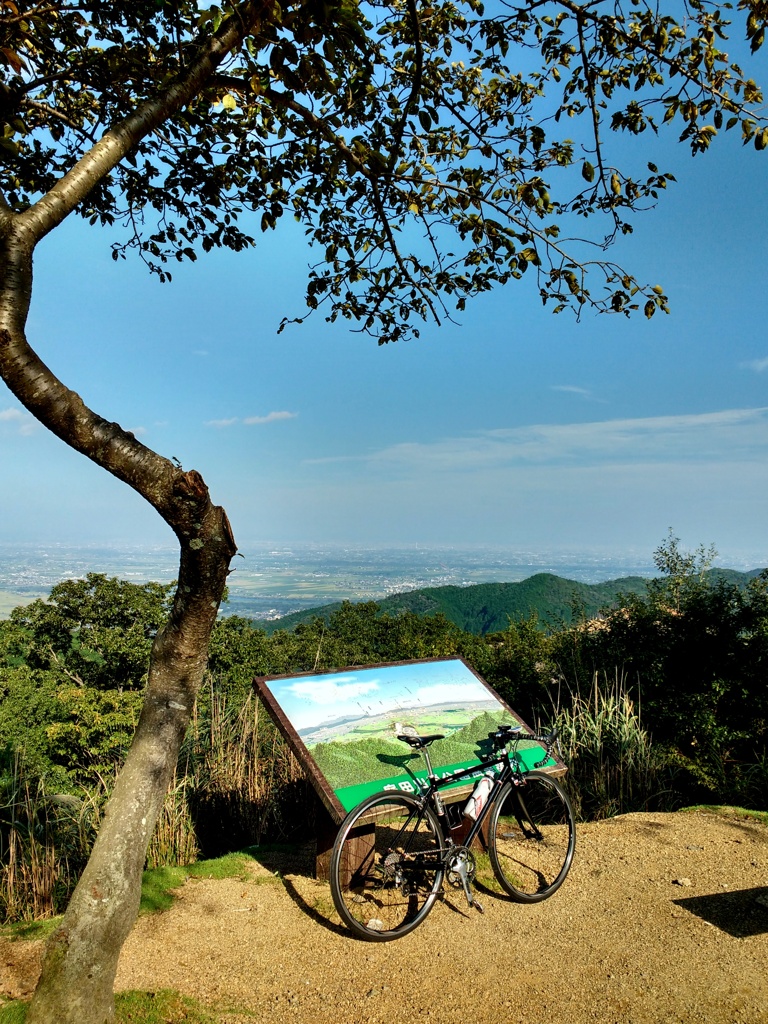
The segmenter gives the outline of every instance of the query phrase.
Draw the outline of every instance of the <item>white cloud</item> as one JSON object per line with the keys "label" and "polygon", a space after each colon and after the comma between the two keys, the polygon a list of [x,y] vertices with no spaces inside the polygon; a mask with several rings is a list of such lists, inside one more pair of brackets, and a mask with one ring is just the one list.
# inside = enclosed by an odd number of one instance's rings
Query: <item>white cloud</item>
{"label": "white cloud", "polygon": [[673,460],[699,462],[705,459],[765,458],[768,447],[768,408],[721,410],[713,413],[560,424],[543,424],[487,431],[463,437],[447,438],[431,442],[405,442],[363,455],[312,460],[319,463],[346,462],[363,463],[379,471],[397,474],[454,472],[552,465],[567,466],[669,462]]}
{"label": "white cloud", "polygon": [[570,385],[553,385],[549,390],[578,395],[587,398],[592,398],[592,392],[587,389],[578,386]]}
{"label": "white cloud", "polygon": [[761,373],[768,369],[768,357],[743,362],[739,365],[744,368],[750,369],[758,373]]}
{"label": "white cloud", "polygon": [[353,701],[360,697],[376,691],[379,685],[375,682],[361,682],[357,681],[345,683],[341,681],[321,680],[316,679],[312,681],[294,683],[287,688],[291,695],[298,699],[321,705],[336,705],[349,701]]}
{"label": "white cloud", "polygon": [[236,417],[231,418],[206,421],[205,426],[216,428],[218,429],[230,427],[238,423],[239,419]]}
{"label": "white cloud", "polygon": [[453,683],[443,683],[419,688],[415,696],[417,701],[425,706],[450,701],[458,703],[489,700],[493,697],[481,682],[471,680]]}
{"label": "white cloud", "polygon": [[298,417],[297,413],[286,411],[273,411],[264,416],[254,416],[245,418],[243,421],[246,425],[260,425],[282,420],[292,419]]}
{"label": "white cloud", "polygon": [[23,410],[16,408],[8,408],[0,411],[0,423],[5,423],[17,425],[18,427],[17,433],[23,436],[28,436],[38,429],[40,425],[30,414]]}
{"label": "white cloud", "polygon": [[286,411],[273,411],[264,416],[252,416],[243,418],[235,417],[206,421],[205,426],[221,429],[230,427],[241,423],[246,426],[267,424],[274,422],[296,418],[298,413]]}

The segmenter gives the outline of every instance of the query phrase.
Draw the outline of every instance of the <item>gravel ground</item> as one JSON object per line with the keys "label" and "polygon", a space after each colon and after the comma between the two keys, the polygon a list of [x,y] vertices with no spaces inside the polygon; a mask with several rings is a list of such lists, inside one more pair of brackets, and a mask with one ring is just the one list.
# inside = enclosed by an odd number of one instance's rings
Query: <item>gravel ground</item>
{"label": "gravel ground", "polygon": [[[395,942],[373,944],[354,939],[338,924],[328,885],[299,874],[276,875],[261,865],[249,881],[188,880],[171,911],[140,918],[122,952],[117,989],[175,989],[218,1009],[222,1024],[310,1022],[318,1024],[412,1024],[415,1018],[450,1024],[544,1024],[549,1021],[583,1024],[768,1024],[768,827],[750,820],[697,813],[627,815],[578,828],[576,858],[566,883],[548,902],[524,907],[495,896],[484,898],[484,915],[467,907],[463,895],[451,889],[418,930]],[[36,980],[40,944],[0,941],[0,997],[29,995]]]}

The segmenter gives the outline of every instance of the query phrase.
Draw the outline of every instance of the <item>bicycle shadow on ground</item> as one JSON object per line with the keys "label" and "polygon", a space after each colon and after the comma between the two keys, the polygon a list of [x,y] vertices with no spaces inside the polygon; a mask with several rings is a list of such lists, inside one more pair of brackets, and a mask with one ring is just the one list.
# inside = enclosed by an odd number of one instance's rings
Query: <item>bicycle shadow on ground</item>
{"label": "bicycle shadow on ground", "polygon": [[306,899],[294,882],[290,878],[282,877],[281,882],[290,899],[298,906],[300,910],[312,920],[330,932],[350,938],[355,938],[350,930],[332,920],[328,915],[334,911],[330,905],[331,897],[328,891],[328,907],[325,906],[325,900],[311,903]]}
{"label": "bicycle shadow on ground", "polygon": [[758,887],[749,889],[721,892],[707,895],[687,897],[673,900],[674,904],[692,913],[730,935],[737,938],[745,938],[762,934],[768,934],[768,887]]}

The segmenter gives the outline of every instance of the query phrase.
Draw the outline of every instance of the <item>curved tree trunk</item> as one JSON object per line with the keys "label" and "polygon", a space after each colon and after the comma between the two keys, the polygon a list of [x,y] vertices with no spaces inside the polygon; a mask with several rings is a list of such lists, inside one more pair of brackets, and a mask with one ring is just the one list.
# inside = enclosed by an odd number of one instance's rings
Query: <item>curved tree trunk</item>
{"label": "curved tree trunk", "polygon": [[207,660],[208,643],[234,549],[224,511],[211,505],[200,485],[190,497],[190,505],[209,504],[200,530],[182,544],[181,573],[170,620],[154,642],[145,702],[132,746],[109,801],[91,856],[60,925],[48,941],[41,980],[28,1015],[28,1024],[101,1024],[112,1019],[114,1011],[113,986],[120,950],[138,914],[142,875],[148,845],[170,781]]}
{"label": "curved tree trunk", "polygon": [[254,30],[269,7],[267,0],[243,0],[210,37],[201,38],[197,53],[177,79],[143,102],[122,122],[112,127],[40,200],[20,214],[11,210],[0,195],[0,376],[25,408],[63,441],[141,494],[173,529],[181,547],[179,580],[169,620],[153,644],[145,701],[135,737],[111,797],[89,861],[61,923],[48,942],[41,979],[29,1010],[28,1024],[104,1024],[114,1018],[113,984],[120,951],[138,913],[141,879],[148,845],[165,796],[206,666],[209,641],[236,546],[224,510],[211,502],[205,482],[195,470],[186,472],[140,443],[131,433],[93,413],[76,393],[64,386],[28,345],[25,328],[32,287],[32,262],[35,245],[81,204],[92,189],[145,137],[196,96],[223,61]]}
{"label": "curved tree trunk", "polygon": [[0,374],[20,401],[59,437],[144,495],[172,527],[181,545],[179,580],[169,620],[153,644],[146,695],[135,737],[107,808],[92,854],[62,921],[48,943],[41,979],[28,1015],[29,1024],[103,1024],[114,1016],[113,984],[120,950],[135,920],[147,848],[169,784],[207,663],[209,640],[236,547],[225,512],[212,503],[202,477],[194,471],[186,472],[144,446],[131,434],[97,416],[44,365],[27,344],[22,328],[31,287],[31,248],[6,217],[0,233]]}

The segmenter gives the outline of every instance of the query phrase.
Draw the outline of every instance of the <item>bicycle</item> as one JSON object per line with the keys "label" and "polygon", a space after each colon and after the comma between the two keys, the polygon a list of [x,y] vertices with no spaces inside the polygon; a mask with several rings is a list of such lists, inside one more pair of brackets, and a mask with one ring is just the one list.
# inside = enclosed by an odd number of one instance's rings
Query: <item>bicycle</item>
{"label": "bicycle", "polygon": [[[439,779],[434,772],[427,747],[443,735],[418,735],[413,727],[404,727],[397,737],[423,756],[428,778],[420,782],[420,796],[392,790],[374,794],[349,813],[340,828],[331,854],[330,879],[333,902],[343,922],[359,937],[372,941],[388,941],[408,934],[425,919],[442,890],[445,878],[452,887],[463,889],[468,904],[484,911],[471,888],[477,880],[477,859],[470,848],[478,836],[483,837],[493,874],[504,893],[517,902],[529,904],[547,899],[561,886],[570,869],[575,847],[575,823],[569,798],[557,779],[539,770],[547,761],[556,742],[556,732],[541,736],[524,732],[520,726],[503,725],[488,736],[492,753],[477,764]],[[490,792],[462,842],[456,843],[450,833],[461,826],[459,804],[446,804],[439,791],[479,772],[485,773],[473,791],[473,800],[480,787]],[[517,756],[518,744],[527,739],[544,745],[545,755],[528,770]]]}

